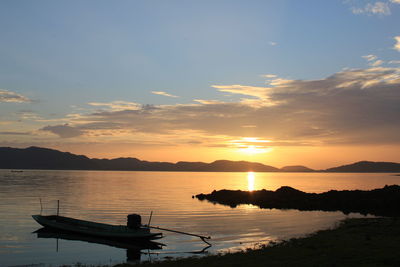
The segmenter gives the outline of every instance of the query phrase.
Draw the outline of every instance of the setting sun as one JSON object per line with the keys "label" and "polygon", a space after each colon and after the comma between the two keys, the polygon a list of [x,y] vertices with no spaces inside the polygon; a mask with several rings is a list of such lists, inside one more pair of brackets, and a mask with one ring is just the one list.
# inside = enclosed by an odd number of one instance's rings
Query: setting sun
{"label": "setting sun", "polygon": [[254,137],[243,137],[242,139],[236,140],[231,141],[232,145],[238,148],[239,152],[244,153],[250,155],[265,153],[272,151],[272,148],[271,148],[266,145],[272,141],[268,140],[264,140]]}
{"label": "setting sun", "polygon": [[241,152],[252,155],[257,154],[266,153],[271,151],[273,149],[269,148],[265,148],[258,146],[253,145],[249,145],[249,146],[243,148],[239,148],[240,152]]}

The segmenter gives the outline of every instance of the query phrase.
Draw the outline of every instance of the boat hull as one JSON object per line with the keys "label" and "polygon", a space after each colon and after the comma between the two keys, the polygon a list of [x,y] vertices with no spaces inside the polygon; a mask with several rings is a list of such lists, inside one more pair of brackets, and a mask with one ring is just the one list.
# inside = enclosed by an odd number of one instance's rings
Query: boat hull
{"label": "boat hull", "polygon": [[36,215],[32,215],[33,219],[38,222],[42,226],[59,230],[88,235],[106,238],[126,239],[147,240],[151,240],[158,239],[162,237],[162,233],[151,233],[149,228],[141,227],[136,229],[132,229],[126,226],[118,225],[113,225],[81,220],[76,219],[62,216],[52,215],[48,216]]}

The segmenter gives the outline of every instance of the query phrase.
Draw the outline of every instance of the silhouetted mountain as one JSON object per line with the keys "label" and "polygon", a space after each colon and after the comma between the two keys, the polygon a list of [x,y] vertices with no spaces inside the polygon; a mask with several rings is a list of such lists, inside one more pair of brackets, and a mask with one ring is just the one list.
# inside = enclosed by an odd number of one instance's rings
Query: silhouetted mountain
{"label": "silhouetted mountain", "polygon": [[35,147],[31,147],[23,149],[4,147],[0,147],[0,169],[45,169],[80,170],[120,170],[143,171],[211,171],[215,172],[230,171],[250,171],[263,172],[278,171],[278,169],[271,166],[251,162],[241,161],[233,161],[221,160],[210,163],[196,162],[179,162],[175,164],[167,162],[156,162],[142,161],[136,158],[97,159],[91,159],[85,156],[72,154],[67,152],[62,152],[51,149]]}
{"label": "silhouetted mountain", "polygon": [[[250,171],[259,172],[310,172],[315,170],[302,166],[287,166],[280,169],[259,163],[254,162],[240,161],[218,160],[211,163],[197,162],[189,162],[181,161],[176,163],[143,161],[136,158],[96,159],[91,159],[82,155],[77,155],[67,152],[62,152],[48,148],[32,147],[22,149],[6,147],[0,147],[0,169],[41,169],[64,170],[112,170],[147,171],[188,171],[211,172],[246,172]],[[387,162],[370,162],[364,161],[348,165],[327,169],[326,172],[400,172],[400,164]]]}
{"label": "silhouetted mountain", "polygon": [[199,168],[198,171],[216,171],[216,172],[220,171],[224,172],[225,171],[232,171],[236,172],[246,170],[246,171],[263,172],[274,172],[279,171],[279,169],[274,167],[258,163],[243,161],[234,161],[222,160],[218,160]]}
{"label": "silhouetted mountain", "polygon": [[400,172],[400,164],[398,163],[386,162],[375,162],[365,161],[361,161],[352,164],[331,168],[324,170],[327,172]]}
{"label": "silhouetted mountain", "polygon": [[181,162],[177,162],[176,165],[177,168],[183,171],[196,170],[202,169],[206,167],[208,165],[207,163],[199,162],[191,162],[179,161]]}
{"label": "silhouetted mountain", "polygon": [[304,166],[300,166],[300,165],[298,166],[287,166],[280,168],[280,171],[287,172],[313,172],[314,170]]}
{"label": "silhouetted mountain", "polygon": [[96,163],[85,156],[81,155],[76,155],[66,152],[62,152],[55,150],[45,148],[31,147],[25,149],[21,149],[5,147],[0,147],[0,168],[19,169],[96,169]]}

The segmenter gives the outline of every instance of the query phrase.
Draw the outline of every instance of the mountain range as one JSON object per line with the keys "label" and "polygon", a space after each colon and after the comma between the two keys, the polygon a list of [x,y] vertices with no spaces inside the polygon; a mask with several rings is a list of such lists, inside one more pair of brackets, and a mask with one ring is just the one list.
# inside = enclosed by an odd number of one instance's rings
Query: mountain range
{"label": "mountain range", "polygon": [[313,172],[317,171],[322,172],[400,172],[400,163],[360,161],[352,164],[335,167],[324,170],[315,170],[302,166],[287,166],[279,168],[254,162],[241,161],[218,160],[211,163],[181,161],[176,163],[143,161],[135,158],[98,159],[56,150],[52,149],[36,147],[29,147],[24,149],[7,147],[0,147],[0,169],[40,169],[63,170],[113,170],[136,171],[184,171],[207,172],[246,172],[250,171],[259,172]]}

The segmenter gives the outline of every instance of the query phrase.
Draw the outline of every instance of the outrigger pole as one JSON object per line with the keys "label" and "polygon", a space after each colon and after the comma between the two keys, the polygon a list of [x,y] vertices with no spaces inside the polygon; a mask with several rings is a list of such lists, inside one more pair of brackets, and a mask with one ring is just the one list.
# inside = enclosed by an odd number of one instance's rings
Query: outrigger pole
{"label": "outrigger pole", "polygon": [[211,237],[209,236],[205,236],[189,233],[175,230],[169,229],[153,226],[148,226],[146,227],[160,230],[162,230],[177,233],[192,236],[199,237],[202,241],[211,246],[211,244],[205,240],[207,239],[211,239]]}
{"label": "outrigger pole", "polygon": [[151,211],[151,212],[148,224],[143,226],[150,228],[155,229],[172,232],[186,235],[198,237],[204,242],[209,245],[209,247],[213,245],[205,240],[207,239],[211,239],[211,237],[210,236],[206,236],[189,233],[176,230],[168,229],[154,226],[150,226],[151,218],[152,220],[153,211]]}

